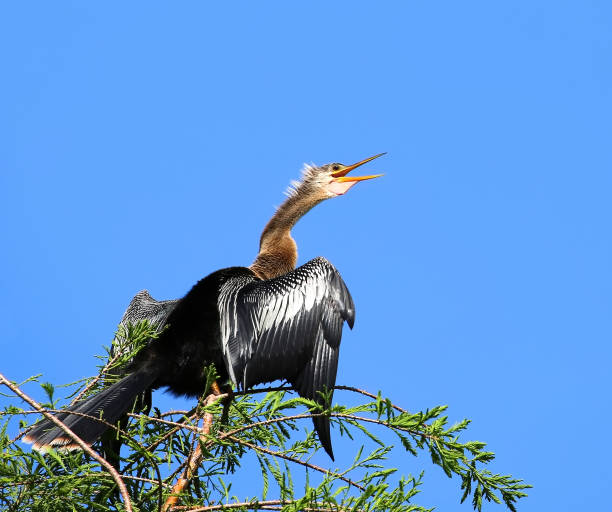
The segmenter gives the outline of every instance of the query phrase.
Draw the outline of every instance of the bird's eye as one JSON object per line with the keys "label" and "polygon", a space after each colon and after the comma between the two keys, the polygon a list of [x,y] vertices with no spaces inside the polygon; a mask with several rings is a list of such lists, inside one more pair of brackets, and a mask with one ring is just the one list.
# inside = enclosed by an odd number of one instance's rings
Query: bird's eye
{"label": "bird's eye", "polygon": [[333,171],[337,171],[340,170],[340,166],[338,165],[334,165],[332,168]]}

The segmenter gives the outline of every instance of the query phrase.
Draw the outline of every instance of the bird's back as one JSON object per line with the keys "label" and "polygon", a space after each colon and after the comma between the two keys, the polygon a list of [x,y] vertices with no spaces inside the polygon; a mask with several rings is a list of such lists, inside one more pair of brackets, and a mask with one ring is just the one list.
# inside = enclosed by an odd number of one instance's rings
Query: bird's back
{"label": "bird's back", "polygon": [[166,386],[173,394],[197,397],[205,391],[206,383],[206,367],[213,363],[222,383],[228,380],[228,373],[221,348],[220,331],[220,316],[218,306],[218,297],[222,285],[230,279],[239,280],[254,281],[258,279],[250,269],[243,267],[231,267],[216,271],[197,282],[184,297],[180,299],[166,319],[166,328],[157,339],[152,341],[151,345],[141,352],[134,363],[136,367],[141,368],[148,365],[154,367],[158,377],[154,384],[155,388]]}

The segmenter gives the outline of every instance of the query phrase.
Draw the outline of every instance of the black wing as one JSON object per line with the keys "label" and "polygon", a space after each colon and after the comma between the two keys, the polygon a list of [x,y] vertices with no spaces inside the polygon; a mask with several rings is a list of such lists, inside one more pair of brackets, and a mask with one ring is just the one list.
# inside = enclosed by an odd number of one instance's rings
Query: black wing
{"label": "black wing", "polygon": [[[260,383],[281,379],[289,381],[302,397],[325,403],[318,393],[326,390],[333,393],[337,369],[339,348],[344,320],[352,328],[354,321],[354,305],[348,289],[334,266],[324,258],[317,258],[280,277],[263,281],[244,275],[231,278],[222,285],[219,298],[222,344],[228,370],[233,381],[244,388]],[[313,420],[321,442],[333,460],[328,417],[315,417]]]}
{"label": "black wing", "polygon": [[[127,336],[129,325],[134,325],[145,320],[155,327],[155,332],[160,332],[165,326],[170,313],[174,310],[180,299],[163,301],[158,301],[151,296],[147,290],[142,290],[133,297],[121,319],[120,326],[124,329],[119,329],[112,343],[110,354],[111,358],[119,353],[132,352],[135,348]],[[134,405],[134,409],[149,411],[152,404],[151,389],[147,389],[142,395],[138,397]],[[110,371],[108,375],[115,379],[125,377],[132,369],[132,358],[119,368]]]}
{"label": "black wing", "polygon": [[128,345],[125,335],[130,324],[135,324],[146,319],[150,324],[158,326],[156,330],[158,333],[165,325],[167,318],[176,306],[179,300],[156,301],[147,290],[142,290],[135,295],[128,306],[121,319],[120,324],[123,328],[123,332],[119,331],[113,342],[111,350],[111,357],[119,351],[131,350],[133,348]]}
{"label": "black wing", "polygon": [[[65,423],[78,435],[89,444],[97,440],[107,427],[102,423],[86,419],[82,414],[100,417],[104,412],[104,420],[112,423],[135,403],[138,409],[145,407],[150,408],[151,400],[151,391],[149,387],[152,380],[151,376],[143,372],[137,372],[93,396],[78,403],[65,412],[58,413],[56,417]],[[111,357],[118,353],[132,349],[126,336],[129,324],[135,324],[143,320],[149,321],[158,331],[162,329],[169,315],[179,301],[175,300],[165,301],[157,301],[151,297],[147,290],[143,290],[135,295],[123,315],[120,324],[124,329],[118,331],[111,348]],[[42,419],[24,438],[25,442],[34,443],[34,449],[43,450],[53,447],[60,449],[71,449],[76,447],[68,437],[48,419]],[[122,443],[114,434],[103,440],[103,444],[106,458],[118,468],[119,461],[118,454]],[[115,378],[120,378],[126,375],[128,364],[109,373]],[[71,411],[81,414],[77,416],[69,414]]]}

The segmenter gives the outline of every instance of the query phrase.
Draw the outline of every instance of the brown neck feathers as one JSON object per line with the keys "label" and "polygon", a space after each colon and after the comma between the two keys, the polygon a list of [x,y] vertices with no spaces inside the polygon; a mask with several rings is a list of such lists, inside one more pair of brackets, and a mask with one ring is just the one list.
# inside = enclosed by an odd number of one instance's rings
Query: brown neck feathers
{"label": "brown neck feathers", "polygon": [[260,248],[258,256],[250,268],[260,279],[269,279],[283,275],[294,269],[297,261],[297,246],[291,235],[290,231],[298,220],[313,207],[325,198],[317,188],[307,186],[303,182],[285,202],[281,205],[265,227],[260,240]]}

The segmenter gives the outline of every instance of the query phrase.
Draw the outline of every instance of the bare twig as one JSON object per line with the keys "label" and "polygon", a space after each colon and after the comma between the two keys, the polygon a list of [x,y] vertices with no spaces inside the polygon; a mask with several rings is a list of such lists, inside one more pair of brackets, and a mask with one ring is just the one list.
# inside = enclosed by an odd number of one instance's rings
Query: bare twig
{"label": "bare twig", "polygon": [[5,385],[18,396],[31,406],[36,409],[68,435],[88,454],[108,470],[117,484],[124,501],[124,505],[127,512],[132,512],[132,505],[124,482],[119,474],[114,467],[98,454],[87,444],[71,430],[65,424],[52,414],[48,412],[37,402],[27,395],[0,373],[0,383]]}
{"label": "bare twig", "polygon": [[92,379],[77,395],[70,403],[70,405],[73,405],[81,399],[84,395],[88,391],[104,376],[107,371],[122,354],[119,352],[109,360],[99,373],[99,374]]}
{"label": "bare twig", "polygon": [[187,417],[192,415],[195,413],[195,409],[190,410],[192,411],[180,410],[173,410],[163,413],[158,417],[164,418],[164,417],[176,415],[187,416]]}
{"label": "bare twig", "polygon": [[249,395],[267,392],[282,391],[292,391],[295,389],[291,386],[279,386],[275,387],[271,387],[257,388],[245,390],[238,391],[238,390],[234,391],[234,395],[237,396],[245,395]]}
{"label": "bare twig", "polygon": [[[236,391],[233,393],[237,396],[244,395],[249,395],[259,393],[279,391],[296,391],[292,386],[278,386],[276,387],[272,387],[258,388],[241,391]],[[373,399],[378,399],[378,396],[362,389],[350,386],[340,385],[336,385],[333,389],[338,390],[350,391],[367,396]],[[391,404],[393,408],[403,413],[409,413],[406,410],[394,404]]]}
{"label": "bare twig", "polygon": [[[98,417],[96,417],[83,413],[75,412],[71,412],[71,415],[85,417],[104,424],[109,428],[112,428],[118,431],[127,436],[125,432],[121,430],[115,425],[108,422]],[[36,423],[27,427],[11,440],[13,443],[19,440],[36,426]],[[65,413],[68,411],[65,409],[56,409],[44,408],[44,410],[50,413]],[[20,411],[19,414],[21,415],[40,414],[40,411],[36,410],[30,411]]]}
{"label": "bare twig", "polygon": [[[373,399],[378,399],[379,397],[367,391],[357,388],[349,386],[340,385],[336,385],[333,389],[350,391],[364,395]],[[391,406],[398,411],[404,413],[409,414],[408,411],[392,403]]]}
{"label": "bare twig", "polygon": [[[283,506],[290,505],[298,500],[266,500],[264,501],[256,501],[218,504],[195,508],[191,508],[188,506],[178,506],[173,508],[173,511],[188,512],[210,512],[218,510],[228,510],[242,508],[246,508],[252,510],[282,510]],[[335,506],[331,506],[311,507],[307,507],[300,509],[305,512],[346,512],[346,509],[340,509]]]}
{"label": "bare twig", "polygon": [[[16,482],[4,483],[0,484],[0,488],[13,487],[27,485],[35,485],[46,480],[45,476],[33,479]],[[157,485],[161,485],[163,487],[170,487],[170,485],[157,480],[141,477],[126,475],[121,475],[122,479],[140,481]],[[98,479],[102,477],[109,476],[112,478],[112,475],[108,475],[100,472],[93,473],[79,475],[83,478],[91,478]],[[66,476],[67,479],[73,477],[69,476]]]}
{"label": "bare twig", "polygon": [[[177,481],[172,489],[171,494],[167,499],[162,508],[163,512],[166,512],[176,504],[180,495],[196,472],[199,465],[202,460],[203,456],[201,448],[201,443],[197,442],[195,450],[190,455],[186,466],[182,476]],[[207,396],[204,402],[204,407],[210,406],[227,395],[221,393],[216,383],[217,382],[213,382],[211,394]],[[199,436],[204,436],[208,435],[213,423],[213,416],[211,412],[205,412],[203,419],[203,425],[199,431]]]}
{"label": "bare twig", "polygon": [[351,480],[331,471],[307,462],[301,460],[295,457],[289,456],[277,451],[270,450],[261,446],[256,445],[232,436],[228,436],[228,438],[235,442],[252,449],[253,450],[262,452],[272,456],[277,457],[299,464],[308,468],[313,469],[322,473],[331,475],[336,477],[352,486],[357,488],[362,491],[366,491],[364,487],[356,483]]}
{"label": "bare twig", "polygon": [[392,425],[389,424],[383,420],[341,413],[304,413],[299,415],[285,416],[248,424],[228,432],[219,434],[219,440],[232,436],[237,433],[257,427],[271,424],[281,422],[327,415],[331,417],[345,418],[349,419],[377,424],[390,428],[400,430],[416,436],[421,436],[438,441],[438,437],[425,432]]}

